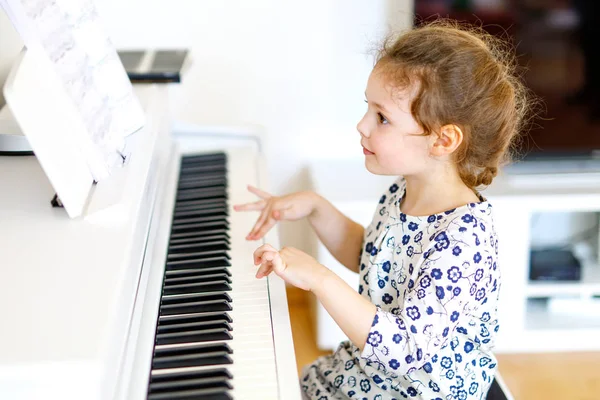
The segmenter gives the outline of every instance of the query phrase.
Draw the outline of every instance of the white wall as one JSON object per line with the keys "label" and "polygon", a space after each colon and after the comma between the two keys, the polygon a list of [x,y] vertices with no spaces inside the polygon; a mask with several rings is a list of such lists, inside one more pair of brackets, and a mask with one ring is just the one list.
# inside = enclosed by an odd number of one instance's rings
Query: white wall
{"label": "white wall", "polygon": [[[117,48],[185,46],[191,48],[194,64],[184,79],[174,111],[176,119],[195,124],[257,124],[265,127],[268,134],[267,151],[273,190],[278,193],[305,188],[307,183],[302,170],[310,158],[362,156],[356,125],[365,108],[363,91],[373,63],[370,50],[389,29],[406,29],[412,21],[412,0],[406,0],[277,0],[168,0],[97,0],[98,5],[109,32]],[[21,47],[21,42],[4,14],[0,12],[0,84],[7,73],[8,66]],[[302,247],[302,242],[287,234],[283,228],[283,240]]]}

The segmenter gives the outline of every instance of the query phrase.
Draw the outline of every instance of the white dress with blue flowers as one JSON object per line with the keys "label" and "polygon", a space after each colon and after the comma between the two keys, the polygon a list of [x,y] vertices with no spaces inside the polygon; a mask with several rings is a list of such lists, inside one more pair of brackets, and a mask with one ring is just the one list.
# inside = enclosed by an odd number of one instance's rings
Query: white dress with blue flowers
{"label": "white dress with blue flowers", "polygon": [[431,216],[417,217],[404,214],[399,207],[405,192],[405,182],[401,177],[382,196],[372,222],[366,229],[360,261],[360,276],[359,293],[378,307],[363,352],[348,341],[342,342],[334,354],[322,357],[304,368],[301,381],[304,397],[312,399],[371,399],[380,400],[408,398],[431,399],[484,399],[495,374],[497,362],[491,351],[498,328],[497,313],[500,273],[497,263],[497,241],[492,218],[492,207],[485,199]]}

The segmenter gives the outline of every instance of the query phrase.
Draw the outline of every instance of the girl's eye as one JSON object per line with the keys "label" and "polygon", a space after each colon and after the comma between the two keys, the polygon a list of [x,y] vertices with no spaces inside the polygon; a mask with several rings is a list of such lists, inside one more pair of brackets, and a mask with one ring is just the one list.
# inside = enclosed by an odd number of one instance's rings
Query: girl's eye
{"label": "girl's eye", "polygon": [[386,117],[382,114],[378,112],[378,114],[377,112],[379,122],[383,124],[388,124],[388,121]]}

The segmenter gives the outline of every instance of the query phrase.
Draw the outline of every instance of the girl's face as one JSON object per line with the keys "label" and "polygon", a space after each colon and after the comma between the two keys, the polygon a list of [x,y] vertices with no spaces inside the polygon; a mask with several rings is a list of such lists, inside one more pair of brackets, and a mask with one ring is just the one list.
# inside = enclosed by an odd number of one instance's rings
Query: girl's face
{"label": "girl's face", "polygon": [[421,135],[423,131],[413,117],[410,111],[411,90],[394,90],[384,81],[384,77],[376,68],[370,75],[365,93],[368,106],[366,113],[356,127],[361,135],[361,144],[366,158],[365,163],[368,170],[372,173],[379,175],[400,175],[405,176],[418,175],[426,171],[431,158],[429,153],[430,143],[434,135],[425,136]]}

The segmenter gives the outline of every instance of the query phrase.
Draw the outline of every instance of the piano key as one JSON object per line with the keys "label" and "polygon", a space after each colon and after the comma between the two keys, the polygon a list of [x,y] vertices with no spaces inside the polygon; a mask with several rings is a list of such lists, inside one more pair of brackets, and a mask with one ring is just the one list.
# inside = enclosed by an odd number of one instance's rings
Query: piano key
{"label": "piano key", "polygon": [[170,244],[174,244],[178,243],[178,239],[188,239],[195,238],[200,239],[206,236],[215,235],[222,235],[229,238],[226,227],[225,228],[217,229],[205,230],[201,232],[196,231],[173,233],[171,235],[171,239]]}
{"label": "piano key", "polygon": [[184,224],[172,224],[172,233],[184,233],[189,232],[194,233],[200,230],[210,228],[210,230],[223,229],[227,228],[227,223],[222,221],[213,221],[209,222],[202,223]]}
{"label": "piano key", "polygon": [[198,181],[199,187],[195,188],[178,189],[176,198],[180,199],[186,195],[190,196],[193,195],[198,196],[198,199],[212,198],[217,197],[226,198],[227,194],[227,187],[223,184],[215,186],[207,186]]}
{"label": "piano key", "polygon": [[160,306],[159,312],[161,313],[161,316],[180,316],[184,314],[204,315],[207,313],[219,312],[224,313],[232,310],[231,302],[228,302],[224,300],[216,301],[218,300],[204,301],[195,301],[191,299],[179,303]]}
{"label": "piano key", "polygon": [[219,207],[206,208],[202,208],[194,210],[179,212],[175,212],[173,215],[173,221],[175,222],[181,218],[190,217],[201,216],[206,215],[225,216],[225,217],[229,215],[227,208],[223,206],[217,206]]}
{"label": "piano key", "polygon": [[211,174],[205,177],[200,177],[193,175],[186,177],[182,177],[178,182],[177,194],[189,190],[195,190],[193,189],[215,186],[227,187],[227,177],[222,174]]}
{"label": "piano key", "polygon": [[225,280],[231,283],[231,274],[227,271],[222,272],[207,274],[198,273],[198,274],[182,276],[167,276],[165,280],[165,284],[167,285],[200,282],[207,282],[217,280]]}
{"label": "piano key", "polygon": [[182,166],[187,164],[199,162],[224,162],[226,159],[226,154],[223,152],[217,152],[219,153],[214,153],[195,155],[183,155],[181,158],[181,162]]}
{"label": "piano key", "polygon": [[183,277],[197,275],[205,275],[217,273],[224,273],[231,277],[231,273],[229,270],[229,266],[223,266],[219,267],[202,268],[194,269],[179,269],[181,270],[173,269],[165,271],[165,279],[168,279],[172,277]]}
{"label": "piano key", "polygon": [[226,171],[225,167],[220,166],[216,165],[201,165],[201,164],[196,166],[192,165],[187,166],[182,166],[181,171],[181,175],[184,176],[188,174],[193,174],[209,172],[221,172],[225,173]]}
{"label": "piano key", "polygon": [[173,225],[179,225],[185,223],[198,223],[214,221],[227,221],[226,217],[222,215],[208,215],[204,216],[200,216],[180,217],[173,221]]}
{"label": "piano key", "polygon": [[219,365],[230,364],[233,362],[229,355],[233,352],[227,344],[223,343],[215,344],[196,344],[179,347],[165,347],[157,346],[155,352],[152,364],[153,369],[172,368],[194,366]]}
{"label": "piano key", "polygon": [[190,244],[196,243],[202,240],[213,241],[221,241],[230,245],[230,241],[228,236],[224,234],[217,234],[215,235],[206,235],[198,237],[192,237],[176,239],[172,239],[170,242],[171,245]]}
{"label": "piano key", "polygon": [[230,324],[226,319],[222,317],[219,319],[212,315],[208,318],[204,319],[202,317],[209,314],[197,313],[199,314],[185,315],[176,315],[169,319],[159,319],[157,334],[166,333],[177,331],[182,331],[191,328],[195,329],[206,328],[210,329],[218,327],[223,327],[230,331],[232,329]]}
{"label": "piano key", "polygon": [[[217,368],[204,371],[193,371],[169,375],[166,380],[164,376],[157,376],[151,381],[149,391],[149,399],[198,399],[200,395],[202,399],[210,398],[205,390],[210,389],[219,389],[225,387],[231,390],[231,382],[232,376],[225,368]],[[232,398],[224,392],[220,392],[227,397],[222,397],[228,399]],[[199,391],[204,389],[204,393]]]}
{"label": "piano key", "polygon": [[167,284],[163,287],[163,291],[164,295],[177,294],[192,293],[196,293],[200,291],[208,292],[229,291],[231,290],[230,279],[220,279],[218,280],[210,281],[193,283],[187,284],[183,284],[171,285]]}
{"label": "piano key", "polygon": [[166,267],[167,270],[180,269],[193,269],[197,268],[210,267],[229,266],[231,265],[229,261],[230,257],[226,254],[221,256],[211,257],[201,257],[193,259],[170,261],[167,262]]}
{"label": "piano key", "polygon": [[194,177],[189,179],[183,179],[179,181],[178,192],[181,192],[189,189],[193,189],[202,187],[219,186],[223,186],[227,183],[226,177],[222,176],[216,176],[208,178],[204,179],[199,179]]}
{"label": "piano key", "polygon": [[179,331],[164,333],[158,333],[156,336],[156,345],[194,342],[195,343],[232,340],[232,335],[228,332],[231,331],[231,326],[227,326],[223,324],[215,324],[211,326],[201,326],[196,329],[192,327],[185,327],[184,331]]}
{"label": "piano key", "polygon": [[149,395],[148,400],[196,400],[200,399],[205,400],[230,400],[233,398],[227,393],[228,389],[223,388],[214,388],[193,390],[181,391],[178,390],[161,394],[155,394]]}
{"label": "piano key", "polygon": [[[176,315],[170,315],[162,313],[160,314],[158,322],[159,326],[164,325],[168,325],[186,321],[199,323],[202,322],[217,322],[221,321],[229,323],[234,322],[228,312],[202,312],[200,313],[179,313]],[[179,296],[167,296],[170,297],[183,297],[188,295],[181,295]]]}
{"label": "piano key", "polygon": [[207,189],[196,189],[181,193],[178,193],[176,197],[176,203],[191,201],[211,199],[222,199],[227,198],[227,191],[223,188],[211,188]]}
{"label": "piano key", "polygon": [[212,241],[204,239],[204,240],[193,243],[173,245],[169,246],[169,252],[170,254],[197,250],[202,249],[209,248],[212,250],[220,250],[222,251],[230,249],[229,245],[227,241],[219,240],[212,240]]}
{"label": "piano key", "polygon": [[199,249],[199,251],[195,251],[191,250],[179,252],[172,253],[168,255],[168,261],[176,260],[181,259],[188,259],[193,258],[193,259],[205,257],[219,256],[227,254],[226,250],[209,248],[205,250]]}
{"label": "piano key", "polygon": [[211,172],[213,173],[208,173],[200,175],[192,174],[194,175],[183,176],[179,178],[177,190],[180,190],[185,187],[182,186],[181,183],[186,183],[197,182],[202,184],[215,182],[223,184],[227,184],[227,174],[220,172]]}

